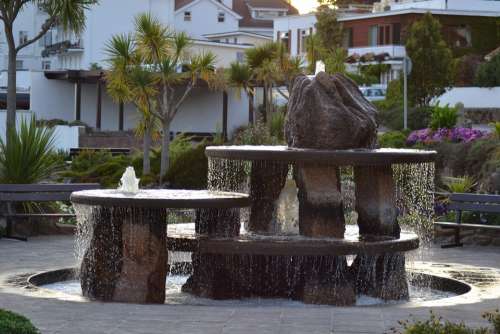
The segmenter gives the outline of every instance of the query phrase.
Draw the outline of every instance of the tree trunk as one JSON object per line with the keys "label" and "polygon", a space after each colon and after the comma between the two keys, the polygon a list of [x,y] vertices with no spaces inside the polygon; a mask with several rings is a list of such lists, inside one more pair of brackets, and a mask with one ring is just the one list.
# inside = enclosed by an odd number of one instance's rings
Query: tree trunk
{"label": "tree trunk", "polygon": [[248,95],[249,103],[249,124],[254,124],[254,93],[250,91],[249,91],[247,95]]}
{"label": "tree trunk", "polygon": [[145,131],[143,141],[143,173],[141,174],[145,175],[150,174],[151,170],[150,169],[150,159],[151,139],[151,130],[149,126],[145,129]]}
{"label": "tree trunk", "polygon": [[170,134],[170,127],[171,123],[170,120],[166,120],[162,121],[163,134],[162,141],[161,159],[160,178],[160,184],[162,184],[164,180],[164,178],[168,170],[169,165],[170,161],[169,156]]}
{"label": "tree trunk", "polygon": [[8,79],[7,102],[7,108],[6,129],[16,130],[16,120],[17,98],[17,89],[16,54],[15,50],[9,47],[8,64]]}

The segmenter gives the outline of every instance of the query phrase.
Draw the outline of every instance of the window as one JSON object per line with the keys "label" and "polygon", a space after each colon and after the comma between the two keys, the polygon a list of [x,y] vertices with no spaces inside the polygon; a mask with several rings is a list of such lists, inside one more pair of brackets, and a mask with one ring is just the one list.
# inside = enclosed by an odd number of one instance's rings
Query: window
{"label": "window", "polygon": [[298,52],[299,54],[303,54],[307,52],[307,49],[308,39],[311,34],[310,31],[310,29],[304,30],[299,29],[298,32],[300,36],[300,38],[298,48]]}
{"label": "window", "polygon": [[391,44],[391,26],[389,25],[379,25],[378,28],[378,45],[387,45]]}
{"label": "window", "polygon": [[184,14],[184,21],[191,21],[191,12],[189,11],[185,11]]}
{"label": "window", "polygon": [[401,43],[401,24],[399,23],[394,23],[392,27],[393,31],[392,42],[392,44],[396,45],[400,45]]}
{"label": "window", "polygon": [[52,45],[52,32],[50,29],[39,41],[39,46],[48,46]]}
{"label": "window", "polygon": [[234,37],[233,39],[233,43],[236,44],[238,43],[238,41],[237,37]]}
{"label": "window", "polygon": [[19,31],[19,45],[20,45],[24,44],[28,42],[28,32],[26,31]]}
{"label": "window", "polygon": [[378,26],[374,25],[375,26],[370,26],[369,33],[369,46],[374,46],[378,45]]}
{"label": "window", "polygon": [[51,68],[51,61],[42,61],[42,70],[50,70]]}
{"label": "window", "polygon": [[21,60],[16,60],[16,69],[18,70],[22,70],[24,67],[24,62]]}
{"label": "window", "polygon": [[218,15],[218,22],[221,23],[225,22],[225,13],[223,12],[219,12]]}

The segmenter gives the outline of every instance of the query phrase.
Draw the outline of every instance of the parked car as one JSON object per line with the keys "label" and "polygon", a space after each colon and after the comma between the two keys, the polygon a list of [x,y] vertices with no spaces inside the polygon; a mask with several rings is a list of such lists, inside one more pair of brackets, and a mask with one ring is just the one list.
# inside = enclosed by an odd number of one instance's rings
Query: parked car
{"label": "parked car", "polygon": [[364,87],[364,86],[359,88],[362,93],[367,100],[372,101],[377,101],[384,100],[386,95],[386,91],[384,88],[378,87]]}

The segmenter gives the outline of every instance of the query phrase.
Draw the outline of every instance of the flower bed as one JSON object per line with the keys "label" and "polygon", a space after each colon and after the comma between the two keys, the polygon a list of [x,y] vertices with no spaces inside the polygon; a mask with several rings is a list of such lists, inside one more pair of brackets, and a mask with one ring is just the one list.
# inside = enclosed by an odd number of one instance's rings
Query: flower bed
{"label": "flower bed", "polygon": [[475,140],[485,138],[489,136],[488,133],[480,130],[468,128],[457,128],[449,129],[443,128],[435,131],[429,128],[417,130],[410,133],[407,139],[407,145],[412,146],[418,144],[422,144],[426,145],[438,143],[445,141],[456,142],[471,142]]}

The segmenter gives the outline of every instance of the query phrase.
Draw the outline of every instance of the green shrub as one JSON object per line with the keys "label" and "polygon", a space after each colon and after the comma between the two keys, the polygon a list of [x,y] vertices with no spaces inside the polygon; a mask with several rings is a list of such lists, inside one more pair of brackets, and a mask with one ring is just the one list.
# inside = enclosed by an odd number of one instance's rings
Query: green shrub
{"label": "green shrub", "polygon": [[466,175],[465,175],[461,177],[444,177],[443,180],[444,185],[446,186],[446,190],[452,193],[470,193],[477,184],[474,180],[474,179]]}
{"label": "green shrub", "polygon": [[99,151],[85,150],[73,159],[69,170],[65,171],[62,175],[64,177],[70,178],[72,182],[83,183],[97,183],[106,188],[116,188],[127,166],[130,166],[132,162],[129,156],[122,155],[114,156],[108,151]]}
{"label": "green shrub", "polygon": [[362,85],[371,85],[379,83],[379,78],[376,76],[364,74],[360,74],[348,72],[345,74],[357,84],[361,86]]}
{"label": "green shrub", "polygon": [[277,111],[279,112],[273,112],[270,117],[269,123],[268,124],[270,136],[276,138],[279,142],[283,142],[285,141],[284,134],[284,127],[286,115],[282,112]]}
{"label": "green shrub", "polygon": [[483,314],[483,318],[484,318],[489,321],[492,326],[493,324],[493,327],[496,333],[499,334],[500,332],[500,314],[498,308],[496,311],[492,312],[487,312]]}
{"label": "green shrub", "polygon": [[438,104],[432,108],[431,119],[429,127],[434,130],[442,128],[450,129],[456,126],[458,116],[458,112],[457,108],[451,107],[448,105],[442,107]]}
{"label": "green shrub", "polygon": [[0,309],[0,333],[5,334],[38,334],[40,333],[26,317],[16,314],[12,312]]}
{"label": "green shrub", "polygon": [[481,87],[493,87],[500,86],[500,55],[496,55],[493,59],[480,65],[477,71],[475,80],[474,81],[474,85]]}
{"label": "green shrub", "polygon": [[406,142],[407,136],[408,135],[403,132],[399,131],[391,131],[383,134],[379,136],[379,143],[380,147],[385,148],[402,148],[406,147]]}
{"label": "green shrub", "polygon": [[402,326],[402,331],[394,330],[394,333],[409,334],[493,334],[493,332],[486,328],[479,328],[475,329],[467,326],[463,323],[454,323],[437,316],[431,312],[430,318],[427,320],[400,321],[400,325]]}
{"label": "green shrub", "polygon": [[500,122],[495,122],[491,124],[493,130],[493,134],[496,139],[500,139]]}
{"label": "green shrub", "polygon": [[272,136],[269,130],[268,126],[261,122],[256,122],[256,123],[247,127],[243,127],[236,131],[235,136],[233,143],[237,145],[276,145],[280,142],[276,137]]}
{"label": "green shrub", "polygon": [[54,131],[44,127],[37,127],[33,117],[29,122],[22,120],[18,131],[7,130],[7,140],[6,142],[0,138],[0,183],[20,184],[37,183],[49,179],[61,166],[61,160],[53,149],[54,141]]}
{"label": "green shrub", "polygon": [[208,161],[205,155],[206,142],[203,142],[193,147],[192,145],[188,148],[179,152],[171,162],[170,167],[166,175],[166,180],[169,184],[170,187],[178,189],[206,189],[207,187]]}
{"label": "green shrub", "polygon": [[[378,112],[377,117],[379,124],[384,126],[392,130],[402,130],[404,127],[404,114],[402,104],[401,106],[390,109],[379,109],[379,114]],[[409,129],[415,130],[425,128],[428,126],[431,112],[431,109],[427,107],[414,107],[408,109],[408,125]]]}

